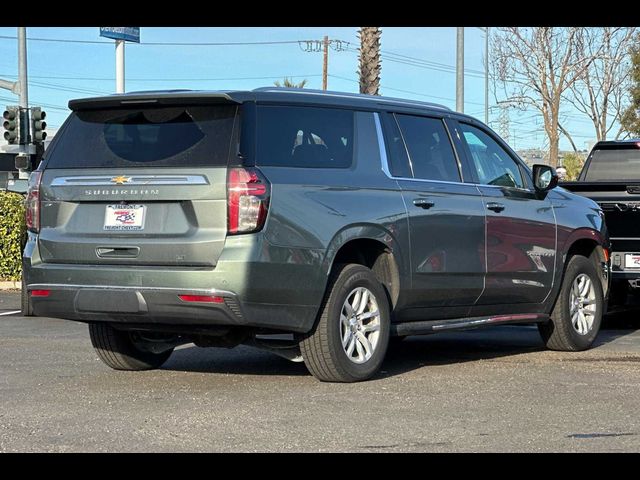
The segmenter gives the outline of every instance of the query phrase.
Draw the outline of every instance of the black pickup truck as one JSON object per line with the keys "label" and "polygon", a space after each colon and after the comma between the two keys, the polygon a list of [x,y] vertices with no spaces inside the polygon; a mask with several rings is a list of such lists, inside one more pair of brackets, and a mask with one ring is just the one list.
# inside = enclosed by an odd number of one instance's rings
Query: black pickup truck
{"label": "black pickup truck", "polygon": [[640,297],[640,139],[618,141],[600,141],[593,147],[577,180],[573,182],[563,182],[559,185],[568,190],[596,201],[602,208],[610,237],[612,278],[609,306],[613,307],[627,303],[629,294]]}

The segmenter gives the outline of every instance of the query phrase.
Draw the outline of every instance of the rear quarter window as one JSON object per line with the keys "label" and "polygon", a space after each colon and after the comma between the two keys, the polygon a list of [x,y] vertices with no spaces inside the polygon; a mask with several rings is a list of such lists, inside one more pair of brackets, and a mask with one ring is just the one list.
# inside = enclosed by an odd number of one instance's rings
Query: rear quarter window
{"label": "rear quarter window", "polygon": [[348,168],[353,164],[354,150],[354,112],[350,110],[299,106],[271,106],[263,105],[258,107],[257,136],[257,165],[269,166],[324,168]]}
{"label": "rear quarter window", "polygon": [[161,166],[167,167],[196,166],[227,166],[237,106],[224,106],[188,106],[145,108],[126,108],[95,110],[85,110],[72,113],[60,135],[44,158],[47,168],[119,168]]}

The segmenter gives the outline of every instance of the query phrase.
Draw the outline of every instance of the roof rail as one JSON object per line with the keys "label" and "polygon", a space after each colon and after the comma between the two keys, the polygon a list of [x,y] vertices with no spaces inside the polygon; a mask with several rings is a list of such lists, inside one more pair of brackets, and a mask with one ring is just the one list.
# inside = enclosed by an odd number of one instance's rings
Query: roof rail
{"label": "roof rail", "polygon": [[289,87],[260,87],[253,90],[254,92],[289,93],[326,96],[359,99],[367,99],[378,102],[389,102],[406,104],[441,109],[450,111],[451,109],[443,105],[435,103],[401,98],[373,95],[347,92],[319,90],[313,89]]}

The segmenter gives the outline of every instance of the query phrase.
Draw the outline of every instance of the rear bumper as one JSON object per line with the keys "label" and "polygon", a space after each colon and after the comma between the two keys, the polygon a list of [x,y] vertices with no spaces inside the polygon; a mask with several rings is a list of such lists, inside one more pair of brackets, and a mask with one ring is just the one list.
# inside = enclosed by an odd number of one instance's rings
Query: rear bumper
{"label": "rear bumper", "polygon": [[[33,308],[36,315],[83,321],[96,321],[155,324],[212,325],[247,325],[235,293],[210,289],[186,289],[60,284],[35,283],[26,285],[30,295],[33,290],[49,291],[48,296],[31,296]],[[181,295],[215,296],[221,298],[220,302],[186,302],[178,297]]]}
{"label": "rear bumper", "polygon": [[[23,254],[23,273],[28,290],[51,290],[47,297],[31,297],[35,315],[89,322],[100,321],[150,325],[233,326],[253,327],[278,331],[305,333],[313,327],[324,289],[326,278],[320,267],[322,257],[315,251],[300,251],[292,252],[305,261],[292,262],[291,250],[269,245],[258,235],[229,238],[215,268],[115,265],[56,264],[41,261],[35,236],[31,233]],[[177,296],[186,294],[222,296],[222,303],[186,303]]]}
{"label": "rear bumper", "polygon": [[640,271],[616,271],[612,273],[612,288],[615,288],[617,290],[631,288],[631,290],[636,292],[640,292]]}

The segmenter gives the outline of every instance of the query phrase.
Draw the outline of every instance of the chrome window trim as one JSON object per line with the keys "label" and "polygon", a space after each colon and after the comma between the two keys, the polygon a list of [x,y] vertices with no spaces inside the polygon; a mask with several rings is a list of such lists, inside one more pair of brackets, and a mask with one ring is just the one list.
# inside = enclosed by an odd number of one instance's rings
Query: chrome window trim
{"label": "chrome window trim", "polygon": [[394,179],[389,169],[388,160],[386,151],[386,147],[383,136],[382,129],[378,112],[374,112],[374,119],[377,137],[380,155],[382,165],[382,169],[385,174],[388,178]]}
{"label": "chrome window trim", "polygon": [[378,112],[374,112],[374,116],[378,141],[382,166],[382,170],[389,179],[396,180],[411,181],[433,183],[439,183],[456,185],[465,184],[465,182],[455,182],[436,180],[431,180],[402,177],[395,177],[390,173],[386,151],[386,146],[385,144]]}
{"label": "chrome window trim", "polygon": [[70,186],[137,186],[146,185],[150,186],[155,185],[208,185],[209,183],[204,175],[132,175],[124,175],[131,180],[121,183],[111,181],[116,175],[73,176],[55,177],[51,183],[51,187]]}
{"label": "chrome window trim", "polygon": [[[388,159],[386,152],[386,146],[383,135],[379,116],[379,112],[374,112],[375,123],[382,166],[382,170],[389,179],[396,180],[433,183],[456,185],[472,185],[478,187],[500,188],[501,189],[507,188],[513,190],[531,193],[535,193],[535,190],[532,190],[525,188],[491,185],[487,184],[477,183],[469,181],[462,181],[455,182],[439,180],[432,180],[415,178],[401,177],[396,177],[392,175],[389,168]],[[457,154],[454,147],[452,147],[457,158]],[[448,128],[446,133],[450,134]],[[394,121],[398,121],[394,117]],[[446,122],[444,122],[446,127]]]}

